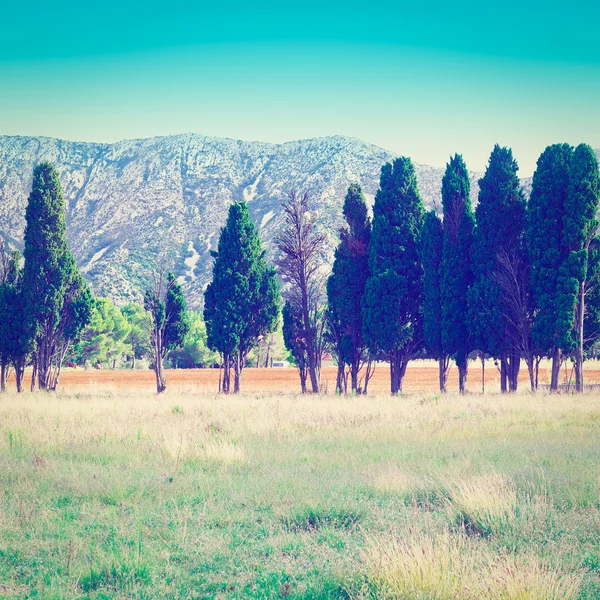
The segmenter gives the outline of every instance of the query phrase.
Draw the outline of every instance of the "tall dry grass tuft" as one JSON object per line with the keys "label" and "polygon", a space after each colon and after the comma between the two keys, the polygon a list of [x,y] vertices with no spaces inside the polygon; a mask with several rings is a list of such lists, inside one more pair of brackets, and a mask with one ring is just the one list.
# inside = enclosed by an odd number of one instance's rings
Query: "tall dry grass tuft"
{"label": "tall dry grass tuft", "polygon": [[480,540],[470,539],[464,535],[445,532],[436,536],[417,534],[402,540],[374,540],[363,555],[367,576],[378,598],[390,600],[473,600],[477,599],[494,600],[573,600],[578,597],[584,574],[582,570],[560,573],[541,564],[539,557],[531,553],[520,556],[498,556]]}
{"label": "tall dry grass tuft", "polygon": [[491,472],[471,478],[455,477],[447,483],[451,506],[457,511],[460,518],[468,530],[485,536],[502,531],[516,517],[517,497],[515,484],[503,474]]}
{"label": "tall dry grass tuft", "polygon": [[375,588],[378,598],[391,599],[421,600],[425,598],[440,600],[447,600],[475,598],[475,590],[471,588],[473,573],[477,566],[476,556],[468,547],[468,541],[462,536],[455,536],[445,533],[434,537],[420,534],[402,540],[374,541],[363,555],[369,580]]}
{"label": "tall dry grass tuft", "polygon": [[212,440],[203,445],[202,452],[203,456],[210,461],[225,465],[240,463],[244,462],[246,458],[244,448],[227,440]]}
{"label": "tall dry grass tuft", "polygon": [[584,575],[583,571],[564,573],[558,573],[541,564],[536,556],[526,556],[519,559],[511,556],[507,556],[498,561],[492,568],[488,576],[486,589],[482,590],[482,597],[492,600],[573,600],[578,597]]}

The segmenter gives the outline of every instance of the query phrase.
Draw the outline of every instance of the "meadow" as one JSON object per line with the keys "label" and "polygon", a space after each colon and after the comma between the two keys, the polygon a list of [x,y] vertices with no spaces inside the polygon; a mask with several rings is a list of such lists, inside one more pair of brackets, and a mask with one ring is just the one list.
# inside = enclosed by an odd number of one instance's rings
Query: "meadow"
{"label": "meadow", "polygon": [[528,395],[411,393],[395,398],[382,394],[365,397],[302,396],[291,393],[247,393],[228,398],[191,385],[173,385],[160,397],[147,388],[104,384],[69,386],[54,394],[3,394],[0,400],[0,598],[359,598],[543,600],[600,599],[600,395]]}

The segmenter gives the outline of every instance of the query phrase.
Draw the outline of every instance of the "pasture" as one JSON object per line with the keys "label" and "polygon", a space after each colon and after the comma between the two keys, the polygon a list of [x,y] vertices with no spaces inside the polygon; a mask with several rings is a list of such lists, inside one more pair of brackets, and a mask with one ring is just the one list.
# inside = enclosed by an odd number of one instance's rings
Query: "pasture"
{"label": "pasture", "polygon": [[244,373],[250,390],[237,397],[218,396],[203,386],[177,381],[178,373],[168,372],[170,389],[158,398],[150,385],[118,385],[109,379],[111,372],[91,373],[95,381],[74,381],[85,372],[65,372],[62,389],[57,394],[3,394],[0,400],[0,598],[362,598],[544,600],[600,598],[600,395],[476,395],[414,393],[394,398],[382,393],[364,397],[304,397],[291,393],[252,392],[251,368]]}

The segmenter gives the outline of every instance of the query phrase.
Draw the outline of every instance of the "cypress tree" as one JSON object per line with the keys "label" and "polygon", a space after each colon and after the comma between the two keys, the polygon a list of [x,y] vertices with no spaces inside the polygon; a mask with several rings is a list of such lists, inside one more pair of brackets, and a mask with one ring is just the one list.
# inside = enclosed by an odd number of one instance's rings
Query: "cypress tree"
{"label": "cypress tree", "polygon": [[468,356],[473,347],[470,332],[467,294],[472,281],[471,249],[473,238],[474,220],[470,200],[470,183],[466,166],[461,155],[456,154],[448,163],[442,182],[442,201],[444,216],[444,232],[441,271],[440,295],[442,308],[441,335],[443,350],[455,359],[459,372],[459,391],[464,394],[466,388],[467,366]]}
{"label": "cypress tree", "polygon": [[58,382],[63,359],[72,341],[76,339],[91,317],[93,306],[93,299],[89,288],[79,273],[67,243],[63,193],[56,170],[50,163],[42,163],[34,169],[32,187],[26,211],[26,224],[24,236],[24,249],[23,298],[25,306],[25,323],[34,346],[35,358],[33,381],[36,375],[40,389],[56,389]]}
{"label": "cypress tree", "polygon": [[589,282],[594,278],[595,273],[590,269],[589,248],[598,226],[596,218],[600,193],[598,162],[592,149],[587,144],[580,144],[573,153],[570,166],[568,190],[565,199],[561,248],[564,258],[559,270],[557,284],[557,308],[558,316],[557,325],[560,349],[567,354],[575,352],[576,390],[583,392],[584,330],[586,306],[585,299]]}
{"label": "cypress tree", "polygon": [[420,253],[424,274],[423,319],[423,330],[426,349],[439,363],[439,379],[440,391],[446,393],[447,374],[449,365],[449,356],[443,349],[441,334],[442,311],[441,300],[441,276],[440,271],[443,247],[443,224],[433,209],[426,213],[421,236]]}
{"label": "cypress tree", "polygon": [[380,187],[376,195],[373,211],[373,225],[369,248],[369,277],[366,283],[363,304],[363,334],[371,352],[383,351],[390,359],[391,394],[402,392],[402,383],[408,362],[423,346],[422,317],[423,285],[423,272],[418,253],[418,242],[425,212],[418,190],[415,171],[410,159],[403,157],[383,166],[380,181]]}
{"label": "cypress tree", "polygon": [[7,371],[10,364],[14,366],[18,393],[22,390],[22,381],[27,351],[27,341],[24,325],[24,315],[22,293],[22,278],[21,255],[17,250],[8,255],[3,244],[0,248],[0,391],[5,391]]}
{"label": "cypress tree", "polygon": [[[327,283],[327,291],[330,316],[329,320],[335,330],[333,334],[338,344],[338,361],[342,367],[346,363],[350,366],[351,388],[354,393],[358,391],[359,372],[366,357],[367,350],[362,333],[362,320],[361,303],[368,274],[368,262],[367,249],[370,241],[371,227],[367,206],[360,185],[355,183],[349,187],[344,202],[343,213],[348,226],[340,231],[340,244],[336,250],[331,274]],[[338,374],[338,392],[340,385],[340,378]]]}
{"label": "cypress tree", "polygon": [[557,303],[559,291],[559,272],[565,259],[566,250],[563,246],[563,231],[573,148],[567,144],[556,144],[547,147],[538,159],[532,183],[532,190],[528,206],[528,221],[527,236],[530,266],[531,289],[534,311],[534,320],[532,328],[533,341],[543,355],[552,356],[552,373],[550,389],[554,391],[558,389],[559,372],[562,359],[560,347],[561,339],[561,329],[564,336],[564,323],[569,320],[568,305]]}
{"label": "cypress tree", "polygon": [[234,392],[240,392],[242,371],[248,353],[257,342],[259,337],[271,332],[275,329],[278,321],[280,300],[279,289],[274,269],[268,266],[257,229],[251,219],[246,202],[237,202],[230,206],[228,217],[219,239],[218,252],[214,253],[213,278],[205,293],[204,317],[207,329],[209,348],[221,352],[224,362],[224,374],[221,391],[230,393],[230,367],[234,366]]}
{"label": "cypress tree", "polygon": [[517,174],[518,166],[513,157],[511,149],[496,145],[491,154],[485,175],[479,181],[479,199],[475,214],[476,225],[472,249],[473,283],[469,290],[470,323],[474,346],[482,353],[501,360],[502,390],[506,391],[506,376],[511,390],[517,390],[520,356],[520,347],[514,342],[517,338],[510,329],[512,325],[508,319],[503,290],[496,276],[499,257],[503,260],[518,261],[523,260],[525,252],[524,236],[525,232],[526,203]]}

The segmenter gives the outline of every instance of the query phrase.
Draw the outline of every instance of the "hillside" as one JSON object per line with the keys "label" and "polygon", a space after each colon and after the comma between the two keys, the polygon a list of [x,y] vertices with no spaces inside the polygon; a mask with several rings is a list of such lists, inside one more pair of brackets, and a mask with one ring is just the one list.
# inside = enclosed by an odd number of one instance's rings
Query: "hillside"
{"label": "hillside", "polygon": [[[112,144],[82,143],[46,138],[0,136],[0,234],[17,247],[22,248],[25,209],[34,165],[43,160],[51,160],[58,167],[66,198],[69,242],[77,263],[99,295],[107,295],[120,302],[135,298],[139,300],[156,263],[169,264],[184,283],[191,306],[200,306],[202,292],[210,276],[210,249],[214,249],[230,203],[238,199],[246,199],[269,252],[273,252],[272,241],[281,224],[281,204],[291,189],[310,189],[319,218],[334,244],[336,232],[341,224],[341,210],[344,194],[350,182],[359,181],[371,203],[377,188],[381,165],[395,157],[393,153],[353,138],[339,136],[275,144],[241,141],[187,134],[175,136],[123,141]],[[443,169],[416,165],[421,192],[427,206],[439,206],[439,193]],[[472,198],[476,198],[478,174],[474,173]]]}

